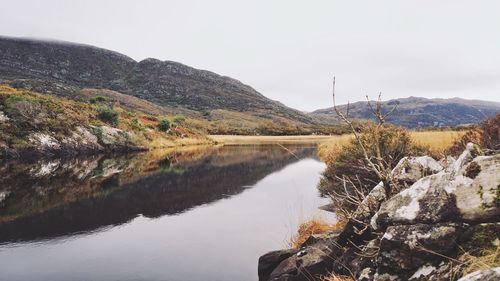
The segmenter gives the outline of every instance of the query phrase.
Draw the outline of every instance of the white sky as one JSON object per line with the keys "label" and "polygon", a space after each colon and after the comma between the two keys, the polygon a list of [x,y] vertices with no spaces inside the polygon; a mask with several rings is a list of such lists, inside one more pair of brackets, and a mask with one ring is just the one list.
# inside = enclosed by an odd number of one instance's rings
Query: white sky
{"label": "white sky", "polygon": [[308,111],[331,106],[331,77],[336,74],[338,99],[340,103],[363,100],[366,93],[374,97],[382,90],[384,99],[412,96],[435,97],[457,97],[500,101],[500,1],[421,0],[417,1],[358,1],[354,0],[336,1],[289,1],[185,0],[181,1],[125,0],[118,1],[90,0],[85,1],[51,0],[1,0],[0,35],[48,38],[84,43],[117,51],[139,60],[149,57],[180,62],[195,67],[209,70],[238,79],[267,96],[295,108]]}

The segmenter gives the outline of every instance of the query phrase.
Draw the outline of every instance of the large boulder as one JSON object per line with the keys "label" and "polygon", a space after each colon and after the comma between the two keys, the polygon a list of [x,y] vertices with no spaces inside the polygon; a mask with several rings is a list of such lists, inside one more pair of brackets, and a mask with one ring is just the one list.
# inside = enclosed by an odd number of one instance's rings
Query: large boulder
{"label": "large boulder", "polygon": [[392,226],[388,227],[380,242],[377,260],[377,275],[379,279],[383,276],[398,276],[399,280],[407,280],[418,271],[423,272],[431,271],[429,267],[423,268],[426,264],[436,264],[441,262],[441,257],[450,253],[456,250],[456,246],[467,226],[466,224],[461,224],[448,223],[432,225],[426,224],[406,225]]}
{"label": "large boulder", "polygon": [[[383,229],[390,225],[425,223],[429,224],[443,222],[465,222],[478,223],[494,221],[500,215],[499,200],[500,174],[498,170],[500,166],[500,154],[489,156],[479,156],[469,162],[465,161],[471,157],[471,151],[466,150],[448,170],[420,179],[410,187],[402,191],[382,204],[379,211],[374,215],[371,221],[373,229]],[[462,162],[462,166],[455,164]]]}
{"label": "large boulder", "polygon": [[459,279],[458,281],[496,281],[500,280],[500,267],[495,267],[497,268],[493,268],[485,270],[477,271],[469,274]]}

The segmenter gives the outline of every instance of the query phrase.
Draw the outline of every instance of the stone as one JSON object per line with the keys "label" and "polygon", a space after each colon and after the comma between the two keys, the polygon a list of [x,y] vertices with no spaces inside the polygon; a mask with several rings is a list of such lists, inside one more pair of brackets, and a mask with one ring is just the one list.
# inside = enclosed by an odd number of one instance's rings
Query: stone
{"label": "stone", "polygon": [[458,211],[455,205],[455,198],[446,192],[446,190],[442,187],[451,183],[445,173],[438,173],[438,174],[425,177],[419,180],[410,187],[402,191],[388,200],[382,203],[380,209],[371,219],[371,224],[374,229],[383,229],[390,225],[405,224],[428,223],[436,223],[444,221],[453,221],[458,215]]}
{"label": "stone", "polygon": [[477,271],[469,274],[459,279],[458,281],[496,281],[500,280],[500,267],[495,267],[497,268],[493,268],[485,270]]}
{"label": "stone", "polygon": [[[406,225],[392,226],[388,227],[381,240],[379,247],[379,252],[377,258],[377,273],[382,274],[386,274],[408,278],[426,264],[432,264],[440,261],[442,255],[446,255],[454,251],[459,240],[467,225],[461,224],[448,223],[432,225],[426,224]],[[422,272],[428,272],[430,269],[422,269]]]}
{"label": "stone", "polygon": [[36,132],[38,133],[32,133],[28,138],[29,140],[34,146],[43,151],[57,150],[60,149],[61,145],[59,141],[50,135],[45,133],[40,133]]}
{"label": "stone", "polygon": [[446,281],[453,280],[453,268],[455,265],[451,262],[444,262],[444,261],[436,265],[431,264],[427,263],[419,268],[409,277],[408,281]]}
{"label": "stone", "polygon": [[9,120],[9,117],[6,116],[3,111],[0,111],[0,122],[5,122]]}
{"label": "stone", "polygon": [[418,157],[405,157],[401,159],[391,173],[392,177],[396,180],[401,184],[408,186],[414,183],[420,179],[426,176],[438,173],[444,169],[442,165],[431,157],[427,156],[422,156]]}
{"label": "stone", "polygon": [[490,156],[481,156],[477,157],[467,165],[460,170],[465,175],[458,175],[457,178],[470,183],[469,185],[465,185],[448,186],[447,192],[455,194],[456,199],[456,203],[461,215],[465,221],[474,222],[485,222],[492,221],[500,216],[500,200],[499,196],[500,180],[500,173],[498,173],[500,165],[500,154]]}
{"label": "stone", "polygon": [[[416,182],[409,188],[405,189],[382,204],[379,211],[372,217],[371,224],[374,229],[384,228],[390,225],[404,224],[451,222],[461,222],[480,223],[494,221],[500,215],[499,200],[500,174],[497,169],[500,165],[500,154],[489,156],[479,156],[471,160],[465,160],[471,157],[471,152],[466,150],[453,166],[451,171],[442,171],[436,174],[422,178]],[[466,163],[459,167],[456,163]]]}
{"label": "stone", "polygon": [[299,249],[289,249],[285,250],[272,251],[260,257],[258,261],[258,272],[259,280],[262,281],[268,280],[271,273],[282,261],[297,253]]}
{"label": "stone", "polygon": [[325,244],[318,243],[318,244],[300,249],[300,251],[281,262],[272,272],[269,279],[274,281],[281,280],[308,281],[317,278],[321,275],[327,274],[332,266],[331,249]]}

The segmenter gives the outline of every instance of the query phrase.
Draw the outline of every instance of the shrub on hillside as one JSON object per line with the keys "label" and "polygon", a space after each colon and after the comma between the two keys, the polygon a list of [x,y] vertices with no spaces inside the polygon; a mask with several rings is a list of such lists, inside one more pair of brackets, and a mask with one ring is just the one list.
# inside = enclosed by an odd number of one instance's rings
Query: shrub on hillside
{"label": "shrub on hillside", "polygon": [[89,99],[90,103],[93,104],[105,102],[107,101],[107,98],[103,96],[101,96],[97,95],[99,96],[94,96]]}
{"label": "shrub on hillside", "polygon": [[170,121],[166,119],[162,119],[158,124],[157,126],[159,131],[166,132],[170,129]]}
{"label": "shrub on hillside", "polygon": [[483,149],[496,151],[500,150],[500,113],[495,116],[488,119],[482,122],[478,127],[471,129],[466,133],[459,139],[455,141],[451,148],[448,149],[447,154],[457,156],[465,149],[466,145],[470,142],[474,143],[478,145]]}
{"label": "shrub on hillside", "polygon": [[119,121],[118,116],[118,112],[117,112],[110,107],[108,106],[99,106],[97,110],[97,116],[101,121],[105,122],[114,126],[117,126]]}
{"label": "shrub on hillside", "polygon": [[34,100],[29,99],[22,97],[13,95],[5,100],[4,105],[7,113],[9,117],[15,120],[17,124],[26,127],[35,126],[41,122],[42,116],[39,116],[42,114],[42,110],[39,104]]}
{"label": "shrub on hillside", "polygon": [[177,124],[181,124],[185,122],[186,121],[186,117],[185,116],[181,114],[178,114],[173,117],[173,122]]}
{"label": "shrub on hillside", "polygon": [[[323,195],[334,193],[345,193],[346,189],[353,192],[354,183],[357,189],[362,189],[365,193],[372,189],[380,180],[375,172],[368,168],[368,164],[365,160],[363,150],[356,139],[352,139],[347,145],[335,149],[329,153],[328,158],[327,169],[323,172],[321,180],[319,185],[319,189]],[[360,140],[363,144],[370,159],[376,159],[377,155],[381,155],[387,167],[393,168],[403,156],[420,155],[425,154],[425,149],[422,147],[413,143],[410,134],[404,128],[386,124],[378,126],[372,123],[366,123],[359,132]]]}

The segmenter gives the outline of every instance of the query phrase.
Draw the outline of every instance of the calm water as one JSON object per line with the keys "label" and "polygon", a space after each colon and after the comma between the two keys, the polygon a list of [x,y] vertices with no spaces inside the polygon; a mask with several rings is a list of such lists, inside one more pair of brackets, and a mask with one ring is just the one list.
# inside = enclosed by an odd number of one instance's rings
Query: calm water
{"label": "calm water", "polygon": [[48,160],[31,163],[8,163],[0,167],[0,195],[6,197],[0,204],[0,280],[158,280],[181,281],[214,280],[257,280],[257,259],[265,252],[283,247],[300,220],[318,212],[317,207],[325,202],[315,188],[324,165],[315,158],[315,148],[311,146],[288,146],[294,155],[277,146],[230,146],[219,148],[196,148],[180,151],[158,151],[145,154],[116,157],[99,157],[64,160]]}

